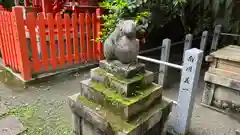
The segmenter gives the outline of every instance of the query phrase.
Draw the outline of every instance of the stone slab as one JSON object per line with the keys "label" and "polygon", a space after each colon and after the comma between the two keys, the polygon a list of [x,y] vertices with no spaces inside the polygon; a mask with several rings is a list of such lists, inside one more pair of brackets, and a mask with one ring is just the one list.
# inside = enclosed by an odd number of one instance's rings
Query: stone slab
{"label": "stone slab", "polygon": [[128,78],[121,78],[121,79],[111,74],[100,68],[95,68],[91,70],[91,80],[98,81],[98,82],[103,84],[108,88],[112,88],[118,92],[119,93],[124,95],[128,97],[131,96],[133,96],[134,92],[151,84],[153,84],[152,83],[154,79],[154,75],[152,72],[148,71],[145,71],[147,72],[134,76],[136,77]]}
{"label": "stone slab", "polygon": [[4,104],[0,102],[0,117],[6,114],[7,112],[8,114],[8,109]]}
{"label": "stone slab", "polygon": [[90,80],[91,79],[88,79],[81,82],[81,95],[85,97],[89,100],[93,102],[98,103],[104,106],[107,106],[112,109],[112,111],[121,116],[122,116],[122,118],[126,120],[130,120],[135,115],[142,111],[146,109],[151,105],[157,100],[161,100],[162,94],[162,87],[156,84],[152,84],[147,88],[140,91],[139,92],[139,93],[132,97],[125,97],[121,94],[117,93],[113,90],[109,89],[105,87],[100,83],[95,82]]}
{"label": "stone slab", "polygon": [[210,55],[216,58],[228,60],[233,61],[240,62],[240,47],[236,45],[229,45],[212,53]]}
{"label": "stone slab", "polygon": [[26,130],[23,126],[22,124],[16,117],[12,116],[9,116],[0,120],[0,135],[18,135]]}
{"label": "stone slab", "polygon": [[206,72],[204,77],[204,81],[205,81],[216,84],[226,87],[236,90],[240,91],[240,80],[236,80],[231,78],[229,78],[225,76],[218,75],[210,72]]}
{"label": "stone slab", "polygon": [[116,76],[124,78],[130,78],[137,75],[139,73],[144,73],[145,71],[145,64],[140,63],[134,64],[123,64],[119,61],[117,60],[109,61],[105,60],[101,60],[99,63],[99,67]]}
{"label": "stone slab", "polygon": [[128,122],[124,120],[118,115],[114,114],[116,113],[111,112],[111,109],[102,106],[98,104],[92,102],[88,100],[84,97],[79,95],[81,94],[79,93],[69,97],[69,103],[70,107],[74,113],[78,114],[78,116],[86,120],[92,124],[94,125],[94,127],[100,130],[105,134],[102,135],[146,135],[145,133],[154,127],[155,125],[163,120],[163,114],[169,114],[171,109],[172,105],[171,103],[165,101],[159,102],[153,105],[147,110],[143,112],[138,114],[138,116],[134,119]]}

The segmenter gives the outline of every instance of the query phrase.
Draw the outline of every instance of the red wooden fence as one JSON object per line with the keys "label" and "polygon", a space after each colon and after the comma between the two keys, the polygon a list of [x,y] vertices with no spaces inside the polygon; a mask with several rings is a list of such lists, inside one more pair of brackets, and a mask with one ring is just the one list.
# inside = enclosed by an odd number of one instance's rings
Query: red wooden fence
{"label": "red wooden fence", "polygon": [[25,21],[24,19],[22,9],[18,7],[14,7],[12,12],[2,11],[0,13],[0,46],[4,65],[9,67],[14,70],[21,73],[23,80],[31,80],[33,74],[60,69],[87,62],[96,61],[103,58],[102,47],[101,43],[94,40],[99,36],[100,26],[100,9],[96,9],[96,13],[81,13],[78,15],[73,13],[71,19],[68,14],[64,14],[63,18],[59,13],[54,17],[49,13],[45,19],[42,13],[38,14],[36,19],[34,13],[28,13]]}

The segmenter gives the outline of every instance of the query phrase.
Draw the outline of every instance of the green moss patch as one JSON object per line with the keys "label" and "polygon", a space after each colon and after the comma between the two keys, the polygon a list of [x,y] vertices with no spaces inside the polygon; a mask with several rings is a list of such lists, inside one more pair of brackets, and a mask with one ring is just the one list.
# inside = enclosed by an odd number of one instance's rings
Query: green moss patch
{"label": "green moss patch", "polygon": [[140,91],[137,91],[136,95],[131,97],[125,97],[122,95],[118,93],[114,90],[109,89],[104,86],[103,84],[93,81],[90,82],[90,87],[94,88],[93,89],[98,91],[104,94],[107,99],[113,101],[113,102],[116,101],[121,103],[122,104],[129,105],[135,103],[140,100],[142,100],[142,99],[147,97],[148,96],[153,92],[161,88],[159,85],[155,84],[150,85],[149,87]]}

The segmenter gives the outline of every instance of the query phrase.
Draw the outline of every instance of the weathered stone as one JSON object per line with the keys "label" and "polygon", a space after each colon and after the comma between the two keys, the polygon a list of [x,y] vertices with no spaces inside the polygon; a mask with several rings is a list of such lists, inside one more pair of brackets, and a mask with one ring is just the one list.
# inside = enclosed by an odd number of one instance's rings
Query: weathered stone
{"label": "weathered stone", "polygon": [[0,135],[18,135],[26,130],[23,126],[21,122],[16,118],[12,116],[9,116],[0,120]]}
{"label": "weathered stone", "polygon": [[129,120],[135,115],[151,106],[156,100],[161,100],[162,91],[162,87],[156,84],[152,84],[147,88],[140,91],[135,96],[131,97],[126,97],[120,94],[115,92],[115,90],[112,90],[105,87],[100,83],[94,82],[89,79],[81,82],[81,95],[85,97],[89,100],[93,102],[98,103],[101,105],[111,107],[113,112],[120,115],[124,119]]}
{"label": "weathered stone", "polygon": [[144,88],[152,83],[154,79],[154,75],[152,72],[148,71],[145,72],[145,73],[134,76],[136,77],[130,78],[126,78],[120,79],[100,68],[95,68],[91,70],[91,80],[92,80],[96,81],[105,85],[105,87],[114,89],[115,90],[119,93],[120,93],[128,97],[131,96],[133,96],[134,92],[140,89],[140,88]]}
{"label": "weathered stone", "polygon": [[[92,124],[94,128],[102,131],[102,135],[161,135],[158,133],[152,133],[154,132],[149,133],[148,131],[158,124],[159,124],[166,119],[162,116],[170,113],[171,103],[164,101],[163,100],[160,104],[159,102],[153,105],[146,111],[139,113],[137,117],[136,117],[132,120],[128,122],[124,120],[118,115],[112,112],[110,108],[104,107],[96,103],[94,103],[88,100],[84,97],[79,94],[75,94],[77,95],[70,96],[69,99],[69,103],[71,108],[73,112],[74,112],[79,115],[78,116],[83,118]],[[105,132],[107,128],[108,130],[109,131],[111,127],[113,133],[109,132]],[[81,128],[83,127],[78,127]]]}
{"label": "weathered stone", "polygon": [[82,119],[81,124],[82,133],[79,135],[105,135],[102,131],[94,127],[95,126],[86,120]]}
{"label": "weathered stone", "polygon": [[236,135],[240,135],[240,129],[239,129],[237,130],[236,131]]}
{"label": "weathered stone", "polygon": [[8,112],[8,108],[2,103],[0,101],[0,118],[3,114],[4,115]]}
{"label": "weathered stone", "polygon": [[105,60],[101,60],[99,63],[99,67],[107,71],[107,72],[119,77],[126,78],[130,78],[137,75],[139,73],[144,73],[145,71],[145,64],[140,63],[134,64],[122,64],[120,61],[116,60],[109,61]]}
{"label": "weathered stone", "polygon": [[73,112],[72,116],[72,120],[73,124],[72,122],[73,128],[73,134],[76,135],[81,135],[81,128],[79,128],[81,125],[82,118],[81,120],[77,114]]}

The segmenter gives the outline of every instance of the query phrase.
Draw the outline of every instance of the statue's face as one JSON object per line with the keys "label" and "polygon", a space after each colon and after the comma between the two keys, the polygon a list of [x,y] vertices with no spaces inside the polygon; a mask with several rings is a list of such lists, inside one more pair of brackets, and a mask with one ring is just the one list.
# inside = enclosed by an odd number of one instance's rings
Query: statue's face
{"label": "statue's face", "polygon": [[119,25],[120,30],[123,36],[124,35],[130,37],[132,37],[136,35],[136,25],[134,21],[132,20],[123,20],[125,21],[121,21]]}

